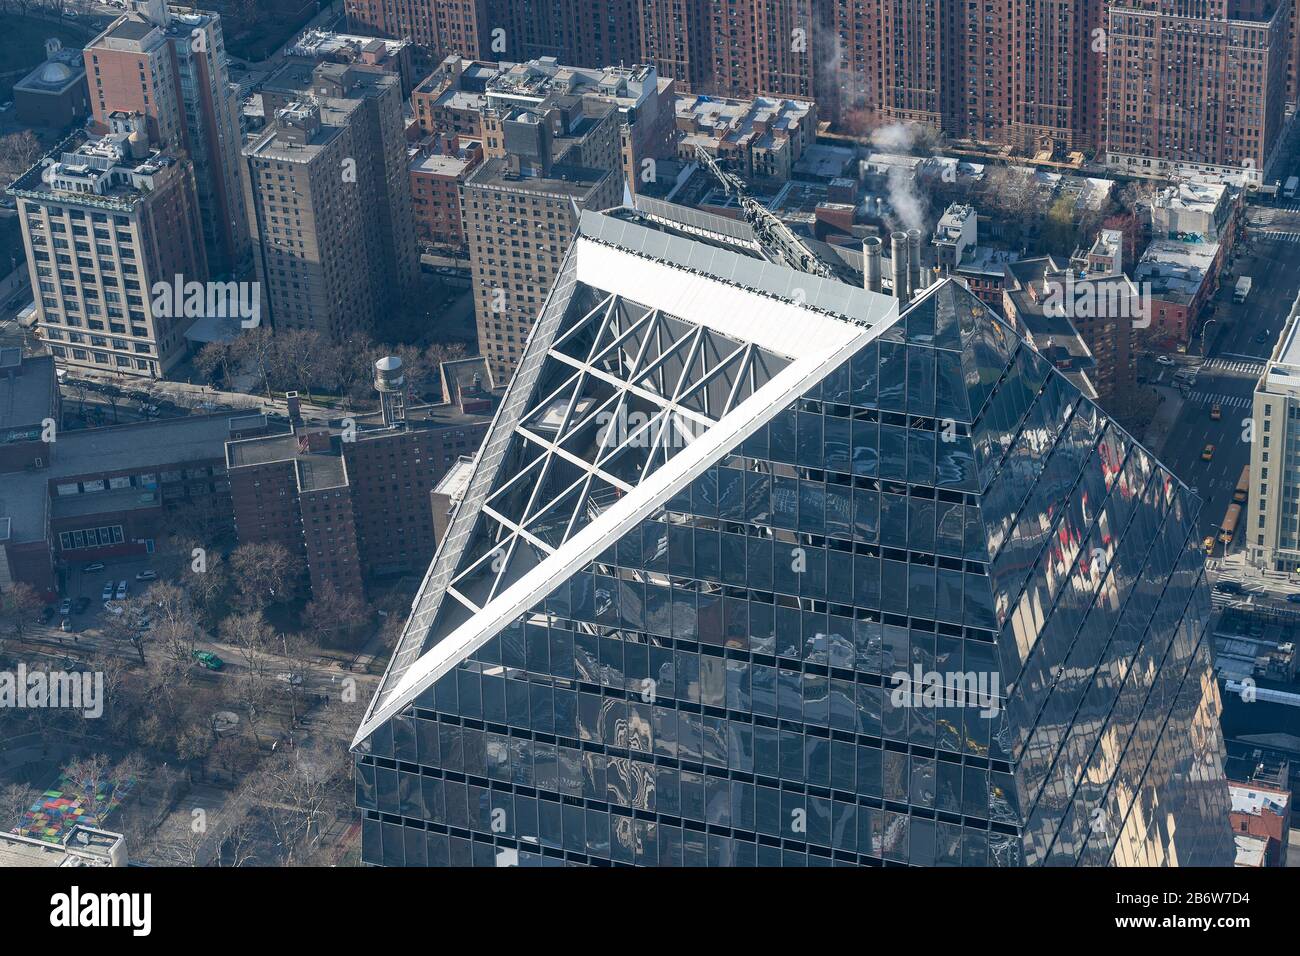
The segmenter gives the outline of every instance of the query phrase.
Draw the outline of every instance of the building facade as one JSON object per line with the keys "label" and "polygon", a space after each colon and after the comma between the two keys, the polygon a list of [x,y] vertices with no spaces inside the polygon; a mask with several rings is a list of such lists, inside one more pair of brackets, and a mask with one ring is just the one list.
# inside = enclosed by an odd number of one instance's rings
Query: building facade
{"label": "building facade", "polygon": [[36,167],[19,177],[8,190],[18,204],[40,335],[61,365],[149,378],[165,375],[186,353],[185,333],[196,317],[176,313],[171,292],[158,297],[155,285],[172,290],[179,275],[183,282],[208,275],[192,166],[183,153],[148,147],[139,118],[119,115],[109,118],[120,131],[97,137],[77,131]]}
{"label": "building facade", "polygon": [[494,380],[508,381],[522,353],[525,341],[552,285],[582,209],[604,209],[616,205],[621,195],[617,110],[613,105],[572,97],[543,110],[507,106],[484,114],[484,142],[488,158],[468,177],[462,192],[463,221],[472,265],[473,293],[480,353],[488,358]]}
{"label": "building facade", "polygon": [[1109,5],[1104,143],[1106,163],[1117,171],[1138,175],[1207,174],[1260,183],[1272,164],[1284,120],[1287,66],[1290,57],[1288,4],[1258,0],[1178,0],[1158,3],[1151,0],[1113,0]]}
{"label": "building facade", "polygon": [[354,745],[364,862],[389,865],[1133,865],[1227,865],[1233,856],[1206,622],[1209,603],[1196,527],[1197,499],[957,282],[934,285],[899,315],[898,300],[772,265],[621,210],[583,220]]}
{"label": "building facade", "polygon": [[1251,563],[1262,569],[1292,572],[1300,570],[1300,310],[1294,307],[1254,391],[1252,418],[1242,425],[1249,429],[1251,455],[1250,462],[1250,492],[1243,510],[1246,557]]}
{"label": "building facade", "polygon": [[[94,121],[100,132],[108,129],[113,112],[144,114],[151,143],[183,151],[192,162],[201,216],[200,223],[209,266],[215,276],[243,274],[250,265],[251,249],[248,222],[239,177],[239,111],[236,87],[229,81],[221,18],[217,13],[170,6],[160,0],[153,1],[118,19],[85,47],[84,56]],[[204,281],[206,276],[186,277]]]}
{"label": "building facade", "polygon": [[418,264],[399,76],[360,70],[351,65],[293,58],[262,84],[269,127],[244,147],[245,189],[257,246],[257,272],[273,325],[314,330],[341,341],[357,330],[375,331],[389,315],[405,306],[417,282]]}
{"label": "building facade", "polygon": [[[276,434],[227,443],[226,457],[236,528],[241,543],[274,541],[303,558],[314,593],[327,586],[343,593],[362,594],[373,579],[420,572],[432,557],[437,541],[430,501],[431,490],[461,456],[474,454],[485,435],[497,397],[486,383],[479,389],[467,389],[443,404],[406,407],[388,422],[382,415],[357,415],[351,430],[298,425],[291,434]],[[486,372],[482,359],[476,364]]]}

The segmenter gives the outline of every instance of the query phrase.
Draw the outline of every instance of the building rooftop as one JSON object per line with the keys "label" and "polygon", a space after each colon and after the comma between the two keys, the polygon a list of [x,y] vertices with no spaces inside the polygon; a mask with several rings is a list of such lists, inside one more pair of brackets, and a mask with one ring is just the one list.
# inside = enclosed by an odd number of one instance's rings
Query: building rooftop
{"label": "building rooftop", "polygon": [[435,152],[427,153],[416,151],[411,159],[409,168],[412,173],[419,173],[456,178],[462,176],[473,163],[472,159]]}
{"label": "building rooftop", "polygon": [[1228,192],[1229,187],[1222,183],[1196,182],[1183,181],[1159,190],[1152,200],[1152,206],[1156,208],[1193,210],[1209,214],[1213,213]]}
{"label": "building rooftop", "polygon": [[74,84],[85,81],[85,70],[82,52],[76,49],[67,49],[56,52],[17,83],[13,89],[21,91],[44,92],[59,92]]}
{"label": "building rooftop", "polygon": [[654,66],[636,65],[625,67],[586,68],[559,64],[555,57],[544,57],[520,63],[505,63],[486,81],[486,98],[488,107],[500,108],[512,105],[545,106],[550,99],[571,95],[588,96],[616,104],[623,112],[635,109],[669,81],[660,80]]}
{"label": "building rooftop", "polygon": [[445,496],[454,502],[458,502],[464,497],[474,470],[474,458],[470,456],[460,456],[457,460],[438,482],[432,490],[436,493]]}
{"label": "building rooftop", "polygon": [[1268,842],[1265,838],[1239,833],[1234,833],[1234,842],[1236,852],[1234,866],[1250,868],[1263,868],[1265,864]]}
{"label": "building rooftop", "polygon": [[138,139],[142,134],[115,132],[100,136],[79,129],[48,154],[36,165],[15,180],[8,190],[12,195],[47,200],[129,209],[145,199],[155,188],[172,175],[179,160],[171,151],[150,148]]}
{"label": "building rooftop", "polygon": [[36,356],[22,357],[20,349],[0,348],[0,444],[16,441],[29,441],[39,436],[44,420],[53,416],[57,405],[57,377],[53,356]]}
{"label": "building rooftop", "polygon": [[1193,299],[1204,282],[1219,252],[1219,244],[1212,242],[1185,242],[1167,239],[1153,239],[1144,252],[1133,273],[1134,281],[1150,284],[1152,296],[1163,300],[1185,304]]}
{"label": "building rooftop", "polygon": [[1258,782],[1242,783],[1230,780],[1228,784],[1232,811],[1249,815],[1256,816],[1266,812],[1282,816],[1286,811],[1290,800],[1290,793],[1284,789],[1269,787]]}
{"label": "building rooftop", "polygon": [[[701,95],[678,96],[675,109],[678,127],[686,133],[682,143],[700,145],[711,151],[725,144],[732,147],[750,149],[783,149],[792,133],[813,114],[814,105],[807,101],[759,96],[748,100]],[[834,175],[840,175],[842,168],[836,170]]]}
{"label": "building rooftop", "polygon": [[395,39],[358,35],[315,29],[309,29],[299,36],[285,52],[289,55],[317,58],[328,56],[343,56],[353,59],[365,54],[377,54],[381,52],[389,57],[412,45],[410,39]]}
{"label": "building rooftop", "polygon": [[[51,512],[51,482],[189,462],[222,461],[225,442],[238,432],[240,421],[249,422],[250,429],[266,425],[262,416],[232,416],[228,413],[148,421],[106,427],[60,432],[48,467],[7,474],[0,484],[0,515],[11,519],[10,536],[16,543],[44,539],[47,517]],[[90,514],[97,508],[92,503],[108,492],[84,495]],[[73,508],[64,498],[60,508]]]}
{"label": "building rooftop", "polygon": [[512,173],[508,161],[501,158],[485,159],[466,180],[467,184],[493,188],[550,194],[577,199],[583,199],[592,194],[605,178],[615,175],[614,171],[559,164],[553,166],[550,175],[532,175]]}
{"label": "building rooftop", "polygon": [[125,842],[121,834],[82,824],[76,824],[67,831],[63,843],[53,843],[9,832],[0,832],[0,867],[103,867],[127,865]]}

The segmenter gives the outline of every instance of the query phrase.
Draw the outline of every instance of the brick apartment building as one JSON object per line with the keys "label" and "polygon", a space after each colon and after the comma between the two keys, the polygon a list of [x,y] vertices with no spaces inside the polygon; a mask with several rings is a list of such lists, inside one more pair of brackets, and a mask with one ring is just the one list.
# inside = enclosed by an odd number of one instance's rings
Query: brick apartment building
{"label": "brick apartment building", "polygon": [[[1012,146],[1031,152],[1098,151],[1118,169],[1141,175],[1182,168],[1226,175],[1247,168],[1266,171],[1275,151],[1286,102],[1295,100],[1294,64],[1300,45],[1288,28],[1296,5],[1278,0],[804,0],[648,0],[635,6],[615,2],[586,29],[583,0],[527,5],[484,0],[401,2],[395,0],[352,0],[359,22],[402,23],[417,43],[484,59],[519,59],[547,55],[585,67],[640,61],[676,83],[679,92],[748,98],[756,96],[811,98],[832,126],[862,135],[891,122],[926,123],[954,137]],[[463,16],[478,24],[474,42],[446,43],[437,39],[437,22]],[[488,24],[500,24],[504,38],[493,49]]]}
{"label": "brick apartment building", "polygon": [[467,254],[461,204],[461,190],[468,177],[484,158],[481,140],[463,139],[453,135],[449,137],[436,137],[428,146],[414,149],[409,167],[413,210],[417,238],[439,251],[461,258]]}
{"label": "brick apartment building", "polygon": [[403,130],[401,84],[398,76],[361,70],[352,65],[294,57],[264,82],[262,95],[269,126],[243,148],[246,171],[245,189],[257,244],[257,272],[273,323],[279,327],[315,329],[335,340],[346,339],[354,330],[373,330],[394,311],[404,306],[416,284],[418,270],[406,142]]}
{"label": "brick apartment building", "polygon": [[346,0],[345,9],[351,30],[391,37],[409,37],[416,45],[425,71],[452,53],[472,58],[518,61],[547,56],[589,67],[636,62],[641,52],[639,4],[636,0],[548,0],[544,3],[521,3],[513,0]]}
{"label": "brick apartment building", "polygon": [[425,136],[453,135],[476,139],[482,138],[482,113],[486,105],[486,86],[499,70],[499,65],[495,62],[466,59],[453,54],[441,61],[435,69],[417,85],[411,96],[412,107],[420,133]]}
{"label": "brick apartment building", "polygon": [[[247,268],[251,249],[247,218],[239,180],[239,128],[237,95],[228,75],[221,19],[217,13],[166,5],[162,0],[149,0],[132,13],[118,18],[84,48],[84,62],[90,89],[92,115],[97,132],[107,131],[113,113],[137,113],[145,116],[150,143],[182,152],[192,162],[198,203],[202,213],[199,222],[210,268],[215,275],[237,274]],[[185,277],[204,281],[207,274]]]}
{"label": "brick apartment building", "polygon": [[747,178],[782,181],[790,179],[794,166],[815,139],[817,120],[816,105],[808,101],[762,97],[746,100],[699,95],[679,97],[676,106],[677,128],[681,138],[677,142],[678,155],[684,161],[694,161],[697,146],[713,157],[727,164],[728,168]]}
{"label": "brick apartment building", "polygon": [[1109,5],[1104,143],[1106,163],[1119,171],[1141,174],[1256,172],[1256,179],[1269,169],[1283,124],[1290,45],[1288,30],[1291,4],[1268,0],[1181,0],[1157,4],[1146,0],[1114,0]]}
{"label": "brick apartment building", "polygon": [[462,195],[465,232],[471,260],[478,343],[496,380],[507,382],[554,279],[582,209],[607,209],[620,202],[618,110],[613,104],[584,97],[548,97],[538,108],[500,107],[484,111],[484,143],[489,157],[467,178]]}
{"label": "brick apartment building", "polygon": [[[225,451],[237,532],[241,543],[275,541],[305,558],[313,590],[327,584],[341,591],[363,593],[365,582],[373,577],[422,572],[432,558],[437,542],[430,503],[432,489],[459,457],[475,455],[499,399],[482,358],[443,366],[444,393],[452,397],[442,404],[401,408],[393,413],[356,416],[355,428],[341,429],[297,424],[292,433],[229,442]],[[478,369],[477,381],[467,370]]]}
{"label": "brick apartment building", "polygon": [[405,39],[390,39],[371,36],[360,36],[311,28],[298,37],[286,52],[289,56],[300,57],[309,60],[348,64],[361,71],[395,75],[400,79],[403,98],[409,97],[417,79],[412,42]]}
{"label": "brick apartment building", "polygon": [[1283,867],[1287,865],[1287,854],[1290,836],[1291,810],[1291,793],[1286,788],[1257,780],[1246,782],[1228,780],[1231,803],[1230,819],[1234,835],[1243,834],[1266,841],[1264,865],[1270,867]]}

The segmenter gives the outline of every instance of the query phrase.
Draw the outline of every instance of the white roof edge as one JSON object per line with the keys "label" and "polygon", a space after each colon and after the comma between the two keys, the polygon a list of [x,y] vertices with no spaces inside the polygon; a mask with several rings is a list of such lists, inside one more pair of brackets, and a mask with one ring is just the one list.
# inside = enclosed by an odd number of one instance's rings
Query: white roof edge
{"label": "white roof edge", "polygon": [[411,703],[421,693],[503,629],[561,582],[574,574],[662,504],[683,484],[689,483],[768,422],[788,403],[894,324],[899,314],[895,305],[884,320],[866,328],[845,322],[841,325],[853,334],[816,355],[808,355],[789,365],[595,521],[590,524],[414,662],[388,697],[390,702],[374,709],[358,730],[351,746],[356,747],[377,727]]}
{"label": "white roof edge", "polygon": [[852,338],[863,328],[850,321],[802,307],[798,303],[760,294],[711,276],[698,273],[578,235],[576,280],[597,288],[606,288],[610,276],[618,276],[619,296],[704,327],[739,342],[748,342],[773,353],[794,359],[818,353]]}

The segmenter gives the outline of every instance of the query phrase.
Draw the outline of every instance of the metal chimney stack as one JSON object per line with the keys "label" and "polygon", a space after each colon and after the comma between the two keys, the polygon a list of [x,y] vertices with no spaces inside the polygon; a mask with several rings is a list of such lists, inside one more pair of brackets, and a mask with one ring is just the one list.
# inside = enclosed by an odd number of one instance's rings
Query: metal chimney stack
{"label": "metal chimney stack", "polygon": [[891,267],[894,296],[904,303],[910,298],[908,290],[909,280],[907,234],[899,231],[891,234]]}
{"label": "metal chimney stack", "polygon": [[906,233],[909,254],[908,258],[909,266],[909,289],[913,296],[919,293],[924,287],[921,242],[922,244],[922,234],[920,230],[913,228]]}
{"label": "metal chimney stack", "polygon": [[869,291],[879,293],[882,287],[882,241],[877,237],[866,237],[863,242],[864,268],[864,288]]}

